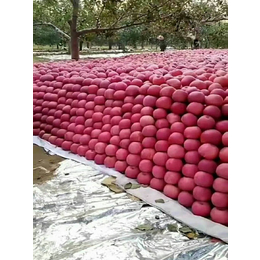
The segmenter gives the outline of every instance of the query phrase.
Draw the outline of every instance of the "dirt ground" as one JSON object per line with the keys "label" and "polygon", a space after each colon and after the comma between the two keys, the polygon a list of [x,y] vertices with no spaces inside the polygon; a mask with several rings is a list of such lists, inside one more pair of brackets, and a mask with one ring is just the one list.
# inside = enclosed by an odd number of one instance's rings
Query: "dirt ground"
{"label": "dirt ground", "polygon": [[53,174],[55,170],[59,167],[59,162],[60,162],[65,159],[61,157],[56,155],[50,155],[46,153],[44,149],[36,145],[33,145],[33,183],[36,184],[41,184],[49,180],[54,176]]}

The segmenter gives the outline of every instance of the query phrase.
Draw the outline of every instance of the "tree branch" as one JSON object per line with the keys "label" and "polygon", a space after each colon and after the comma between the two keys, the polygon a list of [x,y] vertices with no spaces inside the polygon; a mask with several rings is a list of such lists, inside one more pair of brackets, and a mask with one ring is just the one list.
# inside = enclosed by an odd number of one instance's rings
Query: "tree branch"
{"label": "tree branch", "polygon": [[103,3],[101,10],[97,18],[99,20],[105,8],[105,4]]}
{"label": "tree branch", "polygon": [[173,16],[173,14],[170,14],[163,17],[160,17],[151,21],[144,21],[133,23],[132,23],[118,27],[110,28],[112,27],[104,28],[98,28],[88,29],[82,30],[77,32],[78,37],[79,36],[89,33],[104,33],[110,31],[115,31],[127,28],[132,27],[149,23],[156,22],[157,20],[161,20],[166,19]]}
{"label": "tree branch", "polygon": [[202,20],[201,23],[209,23],[223,21],[225,20],[226,21],[229,19],[226,17],[219,17],[217,18],[211,18],[210,20],[210,18]]}
{"label": "tree branch", "polygon": [[55,29],[56,31],[67,39],[70,40],[70,36],[57,27],[51,23],[46,23],[41,22],[37,23],[34,23],[33,26],[41,26],[39,25],[49,26]]}
{"label": "tree branch", "polygon": [[79,0],[70,0],[71,4],[75,7],[78,7],[79,3]]}
{"label": "tree branch", "polygon": [[136,23],[128,24],[123,26],[111,28],[110,27],[108,28],[98,28],[88,29],[82,30],[77,32],[78,36],[79,36],[89,33],[104,33],[110,31],[114,31],[122,29],[131,27],[141,25],[145,23],[146,22],[138,22],[140,23]]}
{"label": "tree branch", "polygon": [[122,19],[131,8],[131,6],[130,6],[125,10],[126,11],[122,13],[110,27],[113,27],[117,25],[119,21],[123,20]]}
{"label": "tree branch", "polygon": [[[129,6],[116,20],[113,24],[108,27],[111,28],[112,28],[118,24],[122,19],[124,17],[128,15],[128,11],[133,7]],[[173,0],[167,0],[167,1],[157,6],[158,5],[154,5],[150,11],[151,12],[156,11],[154,10],[159,10],[159,9],[172,1]],[[145,14],[142,14],[135,18],[132,22],[133,24],[137,23],[140,19],[146,16],[148,16],[148,13],[143,13]],[[147,22],[143,22],[142,24],[146,23]],[[151,22],[153,22],[152,20]]]}

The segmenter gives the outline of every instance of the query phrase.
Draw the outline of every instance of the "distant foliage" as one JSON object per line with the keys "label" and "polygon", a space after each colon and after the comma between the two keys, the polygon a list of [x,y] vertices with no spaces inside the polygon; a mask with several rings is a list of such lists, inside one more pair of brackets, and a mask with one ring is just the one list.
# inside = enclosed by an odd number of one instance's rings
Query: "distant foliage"
{"label": "distant foliage", "polygon": [[33,43],[39,45],[56,45],[60,43],[62,39],[61,38],[59,34],[52,28],[44,26],[43,27],[39,26],[33,29]]}
{"label": "distant foliage", "polygon": [[[168,46],[180,49],[191,47],[192,39],[187,35],[193,35],[201,41],[201,47],[208,48],[227,48],[227,37],[228,25],[223,23],[218,22],[227,18],[228,12],[228,5],[226,0],[205,0],[201,1],[187,0],[129,0],[125,1],[121,0],[75,0],[79,5],[77,19],[77,29],[80,39],[97,45],[130,46],[135,49],[138,46],[159,45],[156,39],[158,35],[163,35]],[[52,23],[70,36],[70,27],[68,22],[72,19],[72,0],[33,0],[33,16],[34,22]],[[38,31],[34,31],[34,42],[38,44],[53,44],[57,42],[59,37],[52,29],[48,28],[38,27]],[[123,28],[119,30],[115,28]]]}
{"label": "distant foliage", "polygon": [[204,39],[203,44],[205,48],[218,48],[227,49],[228,47],[228,24],[226,23],[217,23],[217,24],[209,26],[205,26],[207,27],[203,28],[203,32],[202,36]]}

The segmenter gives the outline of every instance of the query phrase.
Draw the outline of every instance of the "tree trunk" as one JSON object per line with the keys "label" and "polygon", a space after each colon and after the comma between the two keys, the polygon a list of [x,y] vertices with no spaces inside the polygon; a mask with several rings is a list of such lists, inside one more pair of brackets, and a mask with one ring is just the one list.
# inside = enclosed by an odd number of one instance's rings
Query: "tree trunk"
{"label": "tree trunk", "polygon": [[109,50],[112,50],[113,42],[110,38],[108,42],[109,46]]}
{"label": "tree trunk", "polygon": [[87,41],[87,46],[88,50],[90,47],[90,43],[91,42]]}
{"label": "tree trunk", "polygon": [[123,52],[127,51],[126,50],[126,47],[124,43],[122,43],[121,47]]}
{"label": "tree trunk", "polygon": [[80,40],[80,49],[78,50],[82,51],[83,47],[83,42],[84,41]]}
{"label": "tree trunk", "polygon": [[73,1],[73,11],[72,20],[68,23],[70,24],[71,38],[71,58],[77,61],[79,60],[79,43],[78,38],[79,36],[77,32],[77,24],[79,5],[79,0],[75,0],[77,1]]}
{"label": "tree trunk", "polygon": [[144,49],[144,39],[142,39],[141,44],[141,48]]}
{"label": "tree trunk", "polygon": [[71,41],[70,39],[67,43],[68,47],[68,53],[70,56],[71,52]]}
{"label": "tree trunk", "polygon": [[77,61],[79,60],[79,48],[78,37],[76,33],[72,32],[71,33],[71,58]]}

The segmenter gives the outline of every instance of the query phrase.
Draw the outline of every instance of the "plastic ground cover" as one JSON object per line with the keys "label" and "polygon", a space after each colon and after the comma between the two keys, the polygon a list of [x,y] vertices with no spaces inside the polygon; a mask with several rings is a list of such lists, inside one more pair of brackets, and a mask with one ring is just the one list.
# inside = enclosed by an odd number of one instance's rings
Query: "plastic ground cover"
{"label": "plastic ground cover", "polygon": [[[193,215],[190,211],[181,205],[177,202],[167,197],[160,192],[149,187],[141,187],[137,189],[127,189],[126,191],[131,194],[139,198],[144,201],[150,205],[155,207],[159,209],[167,214],[171,216],[175,219],[189,226],[206,234],[220,239],[225,242],[228,242],[228,228],[222,225],[205,218]],[[136,181],[128,178],[124,175],[112,169],[110,169],[104,166],[96,165],[93,161],[89,161],[82,157],[69,152],[65,151],[59,147],[55,146],[44,140],[34,135],[33,139],[33,143],[38,145],[49,151],[62,157],[76,161],[92,167],[93,169],[97,170],[102,173],[108,175],[117,176],[116,182],[119,186],[123,188],[129,182],[133,183],[137,183]],[[165,203],[156,203],[155,201],[159,199],[163,199]]]}
{"label": "plastic ground cover", "polygon": [[[34,209],[34,260],[41,260],[109,260],[113,259],[118,260],[189,260],[193,259],[202,260],[228,260],[228,245],[218,242],[213,244],[208,237],[190,240],[179,232],[173,232],[169,231],[168,225],[177,226],[181,229],[182,225],[156,208],[148,206],[144,202],[131,199],[127,193],[113,193],[106,187],[101,185],[101,181],[109,177],[90,166],[70,160],[64,160],[56,171],[56,177],[42,185],[34,185],[33,191]],[[146,225],[146,230],[140,230],[141,226],[143,229]]]}

